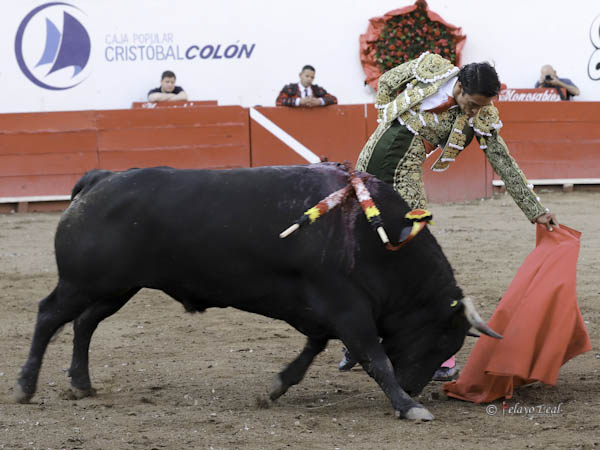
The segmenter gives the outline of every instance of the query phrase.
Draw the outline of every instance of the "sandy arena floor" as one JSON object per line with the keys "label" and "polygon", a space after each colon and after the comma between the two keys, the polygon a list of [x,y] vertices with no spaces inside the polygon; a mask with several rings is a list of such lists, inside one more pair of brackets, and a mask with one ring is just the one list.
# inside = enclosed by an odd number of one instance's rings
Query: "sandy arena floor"
{"label": "sandy arena floor", "polygon": [[[564,223],[583,232],[578,271],[578,301],[595,349],[564,365],[556,388],[535,385],[518,390],[509,405],[561,405],[562,414],[550,416],[489,416],[484,406],[452,400],[432,400],[431,394],[439,389],[440,383],[430,383],[419,400],[436,416],[435,422],[418,424],[396,419],[388,399],[360,368],[341,374],[336,367],[341,355],[341,343],[333,342],[317,359],[304,380],[266,410],[255,401],[269,389],[272,377],[300,351],[305,338],[285,323],[229,309],[191,315],[184,313],[182,306],[156,291],[143,290],[116,314],[100,324],[91,345],[90,371],[98,396],[75,401],[68,398],[69,381],[65,372],[71,357],[72,333],[70,325],[48,348],[38,384],[38,392],[29,405],[16,404],[13,399],[15,380],[28,352],[39,300],[50,292],[57,280],[53,251],[53,235],[60,214],[18,214],[0,216],[0,449],[417,449],[585,449],[600,448],[600,193],[596,192],[542,192],[543,199]],[[432,205],[436,223],[432,229],[452,263],[463,291],[474,297],[481,316],[487,320],[527,254],[535,245],[535,231],[507,195],[494,199],[463,204]],[[457,358],[462,367],[474,343],[469,337]]]}

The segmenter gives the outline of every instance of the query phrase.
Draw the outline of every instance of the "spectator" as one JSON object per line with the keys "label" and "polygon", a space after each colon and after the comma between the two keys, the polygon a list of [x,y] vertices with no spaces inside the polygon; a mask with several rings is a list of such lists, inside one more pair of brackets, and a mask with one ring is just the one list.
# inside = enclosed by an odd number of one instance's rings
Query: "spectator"
{"label": "spectator", "polygon": [[317,107],[337,104],[337,98],[330,94],[323,88],[313,83],[315,76],[315,70],[313,66],[309,65],[305,65],[302,69],[299,75],[300,83],[291,83],[284,86],[276,100],[276,106],[301,107]]}
{"label": "spectator", "polygon": [[535,82],[535,88],[542,87],[550,87],[555,89],[559,94],[562,100],[571,100],[572,97],[580,94],[580,91],[569,78],[559,78],[554,68],[550,65],[545,65],[541,68],[539,80]]}
{"label": "spectator", "polygon": [[173,101],[177,101],[181,100],[184,101],[188,99],[187,95],[183,88],[175,85],[176,79],[174,72],[167,70],[162,73],[160,87],[153,89],[148,92],[148,100],[152,102]]}

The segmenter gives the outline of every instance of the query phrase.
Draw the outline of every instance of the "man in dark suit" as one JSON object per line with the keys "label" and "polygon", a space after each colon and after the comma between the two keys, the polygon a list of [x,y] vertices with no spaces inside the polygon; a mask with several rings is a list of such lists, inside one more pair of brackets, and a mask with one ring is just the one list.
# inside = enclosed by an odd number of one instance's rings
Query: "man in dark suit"
{"label": "man in dark suit", "polygon": [[315,75],[315,70],[313,66],[309,65],[305,65],[302,69],[299,75],[300,83],[291,83],[284,86],[276,100],[276,106],[301,107],[316,107],[325,106],[338,103],[336,97],[330,94],[323,88],[313,83]]}

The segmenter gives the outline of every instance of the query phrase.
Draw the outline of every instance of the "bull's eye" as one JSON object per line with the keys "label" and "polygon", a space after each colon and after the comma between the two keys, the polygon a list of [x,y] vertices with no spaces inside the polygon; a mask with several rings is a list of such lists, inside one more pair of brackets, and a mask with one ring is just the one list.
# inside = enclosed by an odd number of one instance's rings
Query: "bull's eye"
{"label": "bull's eye", "polygon": [[455,300],[451,302],[450,307],[454,307],[457,306],[458,302],[459,301]]}

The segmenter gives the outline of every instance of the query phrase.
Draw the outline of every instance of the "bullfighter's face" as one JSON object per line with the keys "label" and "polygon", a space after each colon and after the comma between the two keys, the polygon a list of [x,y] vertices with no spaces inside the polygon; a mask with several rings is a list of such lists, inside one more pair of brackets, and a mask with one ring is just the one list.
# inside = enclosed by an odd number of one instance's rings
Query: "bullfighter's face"
{"label": "bullfighter's face", "polygon": [[492,103],[493,97],[489,97],[479,94],[468,94],[464,91],[460,82],[456,82],[454,90],[454,97],[457,104],[464,113],[471,117],[476,116],[482,107],[486,106]]}

